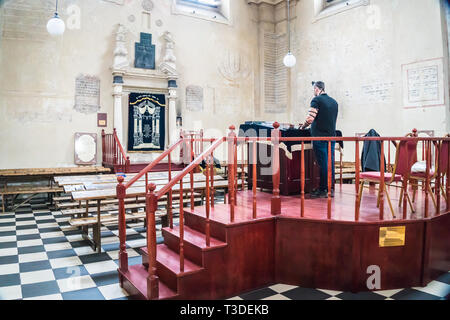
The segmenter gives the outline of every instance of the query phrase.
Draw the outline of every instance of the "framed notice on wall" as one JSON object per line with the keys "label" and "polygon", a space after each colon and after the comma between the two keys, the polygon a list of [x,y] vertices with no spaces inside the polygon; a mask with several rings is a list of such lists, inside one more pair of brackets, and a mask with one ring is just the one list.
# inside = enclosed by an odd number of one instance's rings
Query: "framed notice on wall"
{"label": "framed notice on wall", "polygon": [[98,113],[97,116],[97,126],[100,127],[107,127],[107,113]]}
{"label": "framed notice on wall", "polygon": [[441,106],[445,104],[443,61],[442,57],[441,58],[433,59],[402,65],[403,97],[403,106],[406,108],[415,108],[437,106]]}
{"label": "framed notice on wall", "polygon": [[75,133],[75,164],[84,165],[91,165],[96,164],[97,152],[97,134],[93,133]]}

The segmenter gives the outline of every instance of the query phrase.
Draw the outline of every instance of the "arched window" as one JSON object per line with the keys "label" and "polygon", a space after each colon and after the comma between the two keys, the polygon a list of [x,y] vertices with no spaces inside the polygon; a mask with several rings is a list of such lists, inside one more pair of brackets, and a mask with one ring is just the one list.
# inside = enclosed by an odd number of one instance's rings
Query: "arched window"
{"label": "arched window", "polygon": [[222,1],[220,0],[178,0],[177,2],[180,4],[184,4],[190,6],[202,8],[207,9],[218,9],[220,6]]}
{"label": "arched window", "polygon": [[326,17],[330,16],[361,6],[366,6],[370,4],[370,0],[314,0],[315,20],[316,21]]}
{"label": "arched window", "polygon": [[230,0],[173,0],[172,14],[180,14],[187,15],[192,17],[225,23],[229,23],[230,17]]}

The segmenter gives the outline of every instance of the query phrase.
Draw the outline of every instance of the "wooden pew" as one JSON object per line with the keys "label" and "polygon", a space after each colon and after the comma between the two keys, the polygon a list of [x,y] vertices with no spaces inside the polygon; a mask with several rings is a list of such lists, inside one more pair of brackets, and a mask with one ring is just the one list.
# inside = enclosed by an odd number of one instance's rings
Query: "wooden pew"
{"label": "wooden pew", "polygon": [[2,198],[2,212],[4,213],[6,209],[6,199],[5,201],[7,195],[12,195],[16,196],[21,195],[31,195],[24,200],[19,204],[16,205],[11,208],[12,211],[16,210],[20,206],[28,202],[32,199],[39,194],[46,193],[59,193],[63,191],[63,188],[59,187],[51,186],[10,186],[6,188],[5,187],[0,189],[0,195]]}
{"label": "wooden pew", "polygon": [[[76,191],[72,193],[72,198],[76,201],[92,201],[96,203],[97,207],[96,206],[97,219],[96,223],[93,224],[89,223],[96,229],[94,234],[98,236],[92,239],[95,243],[94,247],[96,248],[98,252],[101,252],[101,242],[100,231],[102,222],[101,217],[101,203],[110,199],[116,199],[116,188],[112,189],[93,190],[81,191]],[[146,187],[144,186],[134,186],[127,189],[126,197],[129,198],[143,197],[146,193]],[[220,180],[214,182],[214,190],[226,190],[228,187],[228,180]],[[196,181],[193,187],[194,192],[203,192],[206,187],[204,181]],[[179,193],[179,184],[178,184],[172,188],[174,194]],[[156,192],[165,186],[164,185],[166,184],[156,185]],[[184,197],[184,202],[189,203],[191,197]],[[185,188],[184,192],[190,192],[189,188]],[[239,178],[238,183],[241,184],[242,182]],[[92,219],[88,221],[93,221]],[[172,204],[174,204],[173,200]]]}
{"label": "wooden pew", "polygon": [[[4,169],[0,170],[0,197],[2,201],[2,211],[5,212],[6,208],[6,204],[8,196],[12,196],[13,211],[21,205],[29,201],[37,195],[44,193],[48,194],[50,200],[54,194],[55,194],[63,191],[61,186],[54,186],[53,182],[56,177],[60,177],[68,175],[73,176],[79,174],[96,174],[110,172],[109,168],[90,166],[84,166],[80,167],[45,168]],[[14,202],[18,195],[31,195],[18,205],[14,206]],[[44,185],[38,186],[30,184],[32,182],[46,183]]]}

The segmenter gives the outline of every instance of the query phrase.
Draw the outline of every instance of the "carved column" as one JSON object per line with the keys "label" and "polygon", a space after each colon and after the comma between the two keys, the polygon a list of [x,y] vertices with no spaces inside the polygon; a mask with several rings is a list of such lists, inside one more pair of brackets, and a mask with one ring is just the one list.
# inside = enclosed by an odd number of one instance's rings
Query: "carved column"
{"label": "carved column", "polygon": [[114,117],[113,124],[115,129],[116,127],[117,135],[117,136],[119,140],[123,147],[123,130],[122,107],[123,84],[122,76],[115,76],[114,79],[113,87],[114,107]]}
{"label": "carved column", "polygon": [[169,88],[168,103],[169,101],[168,106],[169,107],[168,112],[169,119],[168,123],[169,125],[168,129],[169,135],[169,146],[177,141],[179,137],[179,133],[176,127],[176,117],[177,115],[176,110],[177,92],[176,88],[171,87],[173,88]]}

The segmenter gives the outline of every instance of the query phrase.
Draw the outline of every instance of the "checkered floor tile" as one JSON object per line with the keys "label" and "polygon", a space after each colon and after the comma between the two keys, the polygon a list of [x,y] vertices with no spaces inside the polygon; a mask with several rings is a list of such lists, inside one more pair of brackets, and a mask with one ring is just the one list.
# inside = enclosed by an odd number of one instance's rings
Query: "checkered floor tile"
{"label": "checkered floor tile", "polygon": [[[119,242],[117,226],[102,226],[102,250],[100,254],[94,252],[87,242],[81,237],[81,231],[69,225],[69,216],[51,208],[45,200],[33,199],[30,204],[23,205],[14,212],[0,214],[0,300],[27,299],[64,300],[103,300],[128,299],[126,292],[119,287],[117,274]],[[238,300],[256,299],[287,300],[325,299],[329,300],[366,299],[374,300],[389,299],[450,299],[450,272],[433,281],[426,288],[414,288],[384,291],[364,292],[356,294],[329,290],[314,289],[278,284],[230,298]],[[145,230],[142,223],[127,224],[127,243],[130,265],[142,263],[138,248],[145,246]],[[163,242],[159,224],[157,234],[158,242]]]}

